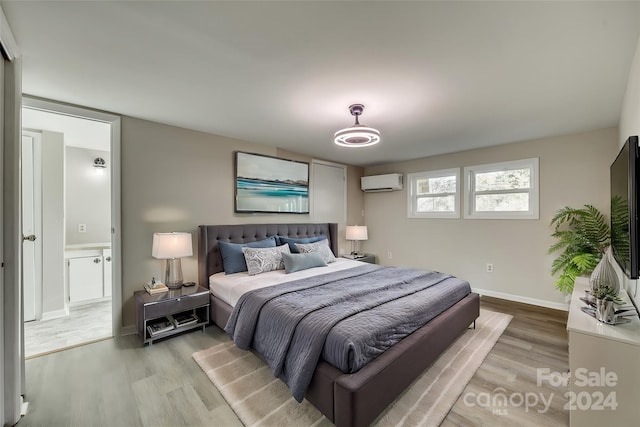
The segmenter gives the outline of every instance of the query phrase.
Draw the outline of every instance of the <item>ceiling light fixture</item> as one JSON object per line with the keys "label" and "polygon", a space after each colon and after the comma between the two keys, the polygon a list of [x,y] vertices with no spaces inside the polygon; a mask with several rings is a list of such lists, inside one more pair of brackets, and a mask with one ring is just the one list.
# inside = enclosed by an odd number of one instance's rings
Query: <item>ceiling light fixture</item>
{"label": "ceiling light fixture", "polygon": [[334,139],[336,145],[348,147],[365,147],[377,144],[380,140],[380,132],[376,129],[360,124],[358,118],[362,113],[365,105],[359,104],[354,104],[349,106],[349,109],[352,115],[355,116],[355,124],[350,127],[342,129],[335,133]]}

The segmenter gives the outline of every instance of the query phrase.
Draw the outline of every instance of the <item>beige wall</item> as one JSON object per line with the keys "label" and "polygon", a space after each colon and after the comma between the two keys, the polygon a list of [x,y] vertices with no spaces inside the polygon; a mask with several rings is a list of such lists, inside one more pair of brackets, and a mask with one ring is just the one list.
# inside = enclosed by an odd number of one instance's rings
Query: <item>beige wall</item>
{"label": "beige wall", "polygon": [[[621,118],[620,118],[618,146],[621,147],[630,135],[640,135],[640,39],[639,39],[634,59],[629,73],[629,77],[622,107]],[[630,291],[630,294],[638,305],[640,302],[640,295],[638,291],[638,280],[631,280],[627,279],[615,263],[614,264],[626,289]]]}
{"label": "beige wall", "polygon": [[66,299],[64,248],[64,219],[65,179],[64,174],[65,166],[65,155],[64,137],[62,133],[46,131],[41,131],[42,137],[41,147],[42,173],[42,273],[43,277],[42,292],[42,318],[59,317],[66,314]]}
{"label": "beige wall", "polygon": [[[153,232],[185,231],[193,234],[194,255],[198,242],[197,227],[201,224],[267,223],[286,222],[310,222],[309,215],[251,214],[234,214],[233,152],[238,150],[299,160],[309,161],[309,158],[272,147],[127,117],[122,117],[122,272],[123,326],[133,325],[135,309],[133,292],[142,289],[143,284],[153,276],[160,277],[160,261],[150,257]],[[348,217],[351,218],[362,209],[362,197],[356,197],[355,178],[362,174],[362,168],[348,167],[348,174],[350,178],[348,184]],[[182,260],[184,281],[197,281],[197,259],[195,255]]]}
{"label": "beige wall", "polygon": [[[109,162],[110,155],[109,151],[94,150],[75,147],[65,147],[65,154],[66,163],[65,172],[66,189],[65,208],[65,246],[74,245],[103,243],[111,241],[111,197],[109,173],[110,169],[104,169],[102,175],[96,174],[96,169],[93,165],[94,159],[98,157],[105,159]],[[78,224],[86,224],[86,232],[79,232]]]}
{"label": "beige wall", "polygon": [[[554,288],[554,279],[550,273],[551,263],[554,257],[547,255],[547,249],[553,242],[549,225],[550,219],[559,208],[567,205],[577,207],[590,203],[609,214],[609,166],[617,150],[618,129],[612,128],[585,133],[510,144],[366,168],[365,175],[396,172],[407,173],[468,166],[537,157],[540,159],[540,220],[407,219],[406,190],[386,193],[368,193],[364,196],[366,224],[369,228],[369,240],[364,243],[364,250],[377,254],[382,264],[408,266],[448,272],[469,281],[474,289],[487,290],[486,294],[555,307],[561,307],[565,297]],[[487,263],[494,263],[494,273],[485,273]],[[392,252],[393,258],[387,259],[387,252]]]}

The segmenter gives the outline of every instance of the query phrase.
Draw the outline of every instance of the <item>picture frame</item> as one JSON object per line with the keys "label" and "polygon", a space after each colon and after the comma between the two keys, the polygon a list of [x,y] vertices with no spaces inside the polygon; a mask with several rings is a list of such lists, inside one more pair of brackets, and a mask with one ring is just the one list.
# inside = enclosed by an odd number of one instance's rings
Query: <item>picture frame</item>
{"label": "picture frame", "polygon": [[234,173],[235,192],[234,207],[236,213],[268,213],[291,214],[309,214],[309,163],[279,158],[266,155],[234,151],[235,164]]}

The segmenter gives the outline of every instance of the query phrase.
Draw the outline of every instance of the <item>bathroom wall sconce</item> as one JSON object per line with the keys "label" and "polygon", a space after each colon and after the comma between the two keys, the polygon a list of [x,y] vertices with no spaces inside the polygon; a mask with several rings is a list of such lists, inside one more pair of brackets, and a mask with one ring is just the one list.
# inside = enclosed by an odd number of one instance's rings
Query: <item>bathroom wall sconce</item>
{"label": "bathroom wall sconce", "polygon": [[93,162],[93,166],[97,175],[103,175],[105,170],[107,166],[105,160],[102,158],[99,157],[95,158]]}

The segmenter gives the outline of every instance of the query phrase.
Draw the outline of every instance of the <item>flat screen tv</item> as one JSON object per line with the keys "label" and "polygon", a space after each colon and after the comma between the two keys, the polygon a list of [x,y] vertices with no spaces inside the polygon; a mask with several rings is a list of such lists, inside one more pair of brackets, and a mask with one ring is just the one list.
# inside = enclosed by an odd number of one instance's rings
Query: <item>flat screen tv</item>
{"label": "flat screen tv", "polygon": [[611,202],[611,244],[614,258],[627,277],[634,279],[639,278],[639,246],[640,241],[639,236],[640,228],[638,203],[640,199],[638,195],[638,175],[640,171],[639,162],[638,136],[631,136],[627,140],[610,168]]}

